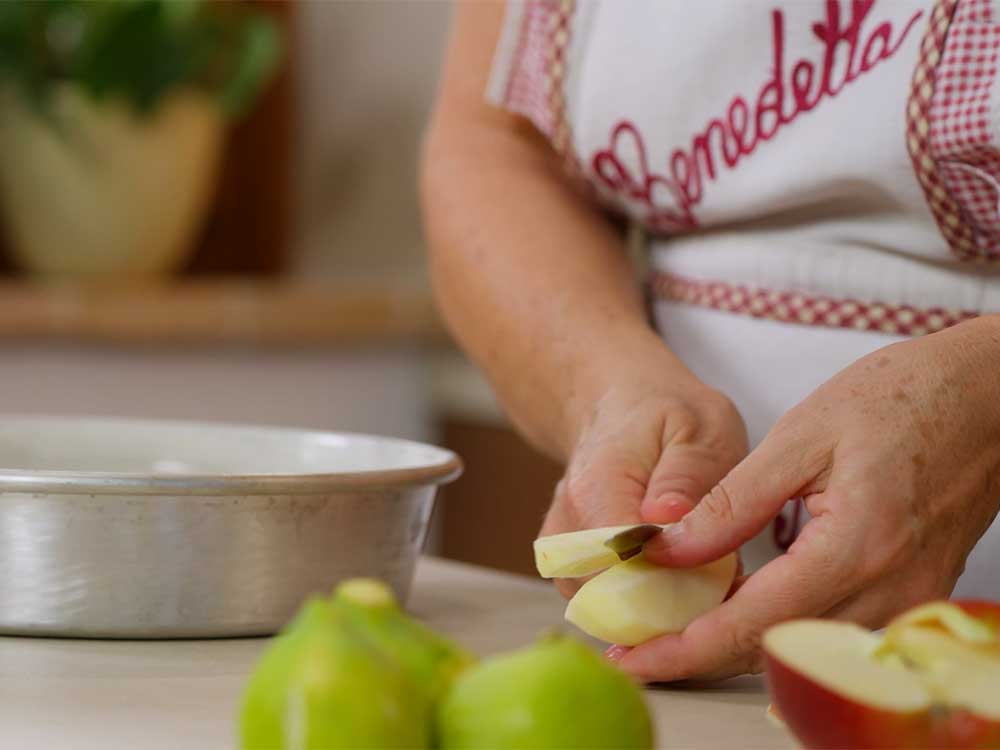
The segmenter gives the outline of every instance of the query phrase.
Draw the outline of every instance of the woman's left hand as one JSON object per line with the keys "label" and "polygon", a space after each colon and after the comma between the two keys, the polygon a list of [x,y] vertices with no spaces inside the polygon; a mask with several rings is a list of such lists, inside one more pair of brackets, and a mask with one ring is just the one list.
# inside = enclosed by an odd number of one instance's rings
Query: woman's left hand
{"label": "woman's left hand", "polygon": [[1000,506],[1000,315],[976,319],[939,333],[887,347],[861,359],[829,380],[779,421],[759,446],[707,495],[683,521],[647,545],[647,556],[665,566],[682,567],[704,564],[734,550],[763,530],[790,498],[802,497],[811,517],[790,550],[745,580],[728,601],[690,624],[683,633],[659,638],[617,655],[621,668],[647,681],[721,677],[760,670],[759,642],[765,628],[792,617],[817,616],[848,620],[875,628],[916,603],[949,595],[971,550],[993,521]]}

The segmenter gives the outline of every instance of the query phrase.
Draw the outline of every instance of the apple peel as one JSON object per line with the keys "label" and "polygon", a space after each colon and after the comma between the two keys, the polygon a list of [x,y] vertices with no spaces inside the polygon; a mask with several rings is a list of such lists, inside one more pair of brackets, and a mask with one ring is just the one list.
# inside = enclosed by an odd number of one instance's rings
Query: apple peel
{"label": "apple peel", "polygon": [[580,578],[600,572],[637,553],[645,542],[666,527],[650,524],[634,524],[598,528],[541,537],[534,541],[535,566],[542,578]]}
{"label": "apple peel", "polygon": [[966,602],[960,603],[945,601],[936,601],[915,607],[896,618],[889,625],[889,630],[900,630],[909,626],[925,626],[936,627],[945,631],[956,638],[971,644],[987,645],[992,644],[1000,645],[1000,628],[985,618],[976,615],[977,608],[984,615],[984,602]]}

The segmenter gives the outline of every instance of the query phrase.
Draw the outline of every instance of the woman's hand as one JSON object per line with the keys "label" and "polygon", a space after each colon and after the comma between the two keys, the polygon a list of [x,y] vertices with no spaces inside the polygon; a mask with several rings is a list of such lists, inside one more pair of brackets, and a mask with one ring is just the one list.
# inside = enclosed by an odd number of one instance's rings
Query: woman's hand
{"label": "woman's hand", "polygon": [[692,623],[681,635],[661,637],[625,653],[619,660],[625,670],[647,680],[721,677],[759,669],[759,641],[765,628],[793,617],[824,616],[879,627],[895,614],[921,601],[949,595],[969,554],[995,517],[1000,503],[1000,316],[981,318],[937,334],[887,347],[862,359],[838,374],[783,417],[757,448],[705,496],[684,521],[646,546],[649,557],[670,566],[698,566],[737,548],[765,527],[788,499],[802,496],[812,517],[788,552],[749,577],[727,602]]}
{"label": "woman's hand", "polygon": [[[565,475],[559,484],[541,533],[545,535],[596,527],[645,522],[666,523],[681,519],[707,491],[747,454],[747,437],[743,421],[730,400],[700,383],[688,373],[681,377],[648,366],[658,358],[651,353],[638,361],[619,363],[621,379],[611,385],[593,407],[582,426]],[[564,594],[571,595],[580,583],[561,579],[557,584]]]}

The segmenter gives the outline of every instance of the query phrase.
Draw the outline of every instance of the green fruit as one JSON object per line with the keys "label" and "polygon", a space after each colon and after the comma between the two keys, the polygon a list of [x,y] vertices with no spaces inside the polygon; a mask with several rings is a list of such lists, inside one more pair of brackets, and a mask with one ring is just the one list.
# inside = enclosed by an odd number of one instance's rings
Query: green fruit
{"label": "green fruit", "polygon": [[460,676],[437,710],[437,735],[443,750],[474,748],[503,748],[507,750],[526,748],[651,748],[653,744],[652,723],[640,689],[629,678],[582,643],[563,636],[550,636],[532,646],[487,660]]}
{"label": "green fruit", "polygon": [[368,641],[352,622],[327,601],[316,598],[309,601],[283,633],[274,639],[259,661],[244,694],[240,720],[241,747],[245,750],[333,750],[339,748],[429,748],[430,705],[414,691],[407,675]]}
{"label": "green fruit", "polygon": [[443,695],[457,675],[476,661],[471,654],[407,615],[399,606],[390,588],[382,581],[366,578],[355,578],[344,582],[338,586],[333,595],[334,606],[341,610],[361,629],[374,645],[399,664],[429,701],[434,703]]}

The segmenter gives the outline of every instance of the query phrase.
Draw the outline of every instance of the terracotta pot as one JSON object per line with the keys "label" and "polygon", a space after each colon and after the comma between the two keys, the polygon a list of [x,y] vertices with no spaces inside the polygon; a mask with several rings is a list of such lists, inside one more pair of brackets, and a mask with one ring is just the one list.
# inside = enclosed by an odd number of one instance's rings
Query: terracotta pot
{"label": "terracotta pot", "polygon": [[52,101],[54,121],[48,122],[26,107],[18,97],[6,93],[0,105],[0,200],[14,258],[24,269],[40,275],[70,277],[150,276],[172,271],[186,259],[214,195],[224,139],[224,118],[210,99],[193,91],[177,92],[165,98],[151,115],[141,117],[120,101],[95,102],[70,85],[56,91]]}

